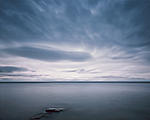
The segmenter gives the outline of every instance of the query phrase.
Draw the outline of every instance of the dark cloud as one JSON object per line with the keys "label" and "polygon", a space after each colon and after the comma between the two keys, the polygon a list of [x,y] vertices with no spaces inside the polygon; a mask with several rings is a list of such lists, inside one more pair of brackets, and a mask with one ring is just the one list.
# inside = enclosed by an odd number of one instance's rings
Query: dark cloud
{"label": "dark cloud", "polygon": [[40,60],[49,61],[58,61],[62,60],[77,61],[84,61],[91,58],[91,55],[89,53],[83,52],[66,51],[57,50],[53,49],[45,49],[30,47],[17,47],[15,48],[11,48],[3,49],[2,51],[7,53],[11,55],[14,55],[28,58]]}
{"label": "dark cloud", "polygon": [[25,68],[13,66],[0,66],[0,73],[10,73],[18,71],[26,71],[28,69]]}
{"label": "dark cloud", "polygon": [[57,43],[57,42],[70,43],[79,43],[83,42],[88,45],[93,45],[101,47],[103,46],[112,45],[110,46],[116,45],[127,48],[142,47],[144,46],[149,47],[150,45],[150,22],[150,18],[149,14],[150,8],[150,1],[148,0],[101,0],[78,0],[74,1],[66,0],[59,1],[55,0],[19,0],[13,0],[13,2],[10,0],[0,0],[0,41],[3,42],[27,42],[47,41]]}

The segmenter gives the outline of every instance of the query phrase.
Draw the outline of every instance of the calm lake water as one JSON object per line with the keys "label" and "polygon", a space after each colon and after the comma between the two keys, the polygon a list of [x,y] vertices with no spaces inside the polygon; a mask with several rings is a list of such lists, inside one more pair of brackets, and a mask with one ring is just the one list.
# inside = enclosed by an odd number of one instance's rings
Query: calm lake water
{"label": "calm lake water", "polygon": [[146,83],[0,83],[0,120],[28,120],[34,115],[38,113],[43,112],[46,107],[54,106],[63,107],[65,108],[65,111],[58,113],[53,113],[40,120],[150,120],[150,84]]}

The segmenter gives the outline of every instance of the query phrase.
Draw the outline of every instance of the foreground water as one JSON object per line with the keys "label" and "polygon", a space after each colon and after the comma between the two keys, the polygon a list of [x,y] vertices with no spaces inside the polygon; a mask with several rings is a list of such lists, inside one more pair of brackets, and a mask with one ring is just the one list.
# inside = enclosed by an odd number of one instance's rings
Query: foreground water
{"label": "foreground water", "polygon": [[52,114],[40,120],[150,120],[150,84],[144,83],[85,83],[2,83],[0,86],[0,120],[28,120],[35,114],[42,112],[46,107],[53,106],[63,107],[67,109],[64,112]]}

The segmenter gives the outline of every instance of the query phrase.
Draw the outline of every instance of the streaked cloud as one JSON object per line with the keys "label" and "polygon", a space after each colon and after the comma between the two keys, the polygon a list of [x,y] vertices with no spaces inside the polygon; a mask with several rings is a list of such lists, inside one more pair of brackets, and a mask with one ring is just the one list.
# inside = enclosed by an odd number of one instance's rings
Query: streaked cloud
{"label": "streaked cloud", "polygon": [[11,55],[22,56],[20,57],[25,57],[33,59],[48,61],[58,61],[63,60],[78,61],[84,61],[91,58],[91,55],[89,53],[83,52],[66,51],[64,51],[53,49],[52,48],[48,50],[49,49],[45,49],[30,47],[17,47],[15,48],[9,48],[1,50]]}
{"label": "streaked cloud", "polygon": [[[0,0],[0,65],[5,66],[19,66],[32,70],[25,73],[25,76],[33,75],[33,78],[37,79],[63,80],[85,80],[120,79],[128,79],[132,80],[139,79],[147,80],[150,79],[150,26],[150,18],[149,14],[150,8],[150,0],[74,0],[12,0]],[[16,75],[10,75],[14,77],[17,77],[17,72]],[[17,79],[21,79],[21,76]]]}

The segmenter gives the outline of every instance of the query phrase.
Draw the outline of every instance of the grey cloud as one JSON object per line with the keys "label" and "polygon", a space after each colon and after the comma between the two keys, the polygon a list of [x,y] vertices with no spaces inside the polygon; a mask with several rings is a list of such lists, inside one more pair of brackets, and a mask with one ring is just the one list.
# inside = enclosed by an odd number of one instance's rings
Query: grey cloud
{"label": "grey cloud", "polygon": [[56,43],[58,42],[69,43],[74,43],[79,44],[83,42],[88,45],[93,46],[98,46],[100,47],[110,45],[116,45],[127,48],[130,47],[130,49],[136,47],[150,46],[150,22],[149,24],[150,19],[149,15],[150,7],[150,1],[146,0],[113,0],[115,1],[109,0],[78,0],[74,1],[66,0],[59,1],[55,0],[25,0],[13,0],[13,2],[10,0],[1,0],[0,5],[0,34],[1,32],[0,39],[1,42],[14,42],[12,41],[23,42],[48,41]]}
{"label": "grey cloud", "polygon": [[74,72],[81,73],[88,72],[84,69],[75,69],[71,70],[67,70],[63,72]]}
{"label": "grey cloud", "polygon": [[116,76],[98,76],[94,78],[97,79],[108,79],[121,80],[146,80],[148,79],[135,77],[130,77]]}
{"label": "grey cloud", "polygon": [[[15,43],[23,44],[23,42],[28,43],[47,42],[57,44],[59,43],[76,45],[80,46],[84,45],[92,49],[96,47],[101,48],[110,48],[114,46],[120,48],[128,54],[130,54],[126,56],[122,56],[112,57],[111,59],[115,60],[124,59],[134,59],[134,57],[144,60],[146,59],[146,62],[149,63],[149,57],[137,57],[141,51],[136,49],[143,47],[142,51],[149,51],[150,45],[150,22],[149,24],[150,19],[149,15],[150,7],[150,2],[147,0],[121,0],[123,1],[117,0],[79,0],[72,1],[66,0],[59,1],[55,0],[31,0],[14,0],[13,2],[9,0],[1,0],[0,7],[0,42],[4,44]],[[54,54],[49,57],[43,53],[38,51],[36,52],[44,55],[41,57],[36,55],[27,55],[23,52],[25,55],[18,53],[12,53],[21,56],[37,59],[49,61],[59,60],[63,60],[67,59],[72,61],[79,59],[74,57],[68,58],[60,57],[61,55],[54,57]],[[71,56],[66,54],[63,56]],[[145,55],[142,56],[148,56],[143,52]],[[79,54],[74,56],[80,56]],[[82,57],[81,60],[85,60]]]}
{"label": "grey cloud", "polygon": [[4,49],[2,51],[8,54],[13,55],[29,58],[34,59],[48,61],[58,61],[62,60],[77,61],[81,61],[79,62],[84,61],[90,59],[92,57],[89,53],[83,52],[66,51],[64,51],[53,49],[45,49],[30,47],[18,47],[14,48],[10,48]]}
{"label": "grey cloud", "polygon": [[7,44],[10,42],[40,42],[47,41],[58,44],[58,42],[74,44],[78,44],[83,43],[90,47],[110,47],[116,45],[120,47],[124,48],[125,51],[129,49],[133,49],[139,47],[145,47],[145,49],[150,49],[150,18],[149,14],[150,8],[150,1],[148,0],[100,0],[77,0],[73,1],[67,0],[32,0],[13,0],[13,2],[10,0],[0,0],[0,42]]}
{"label": "grey cloud", "polygon": [[[143,51],[149,50],[150,46],[150,22],[149,24],[150,18],[149,14],[150,8],[150,2],[147,0],[113,0],[78,0],[74,1],[64,0],[60,1],[54,0],[25,0],[13,0],[13,2],[9,0],[1,0],[0,7],[0,42],[7,44],[11,42],[39,42],[48,41],[56,44],[60,43],[64,43],[77,45],[81,46],[81,43],[91,48],[99,47],[99,48],[116,46],[121,48],[125,51],[129,52],[130,56],[139,55],[136,53],[141,52],[135,49],[139,47],[144,47]],[[116,58],[111,59],[125,59],[128,57],[119,56]],[[55,59],[56,61],[55,57],[49,59]],[[133,51],[137,54],[132,53]],[[41,57],[37,59],[42,59]],[[145,58],[140,59],[146,59]]]}
{"label": "grey cloud", "polygon": [[62,72],[75,72],[81,74],[79,73],[84,74],[84,73],[87,74],[85,73],[91,74],[102,73],[100,72],[95,71],[98,70],[96,68],[92,69],[85,69],[81,68],[83,69],[72,69],[64,71]]}
{"label": "grey cloud", "polygon": [[[25,74],[21,74],[7,73],[0,73],[0,77],[41,77],[43,75],[33,75]],[[45,76],[46,76],[46,75],[45,74]]]}
{"label": "grey cloud", "polygon": [[111,59],[116,60],[130,60],[128,59],[133,60],[135,59],[135,55],[129,55],[127,56],[123,55],[125,56],[121,55],[123,56],[117,55],[119,56],[110,57]]}
{"label": "grey cloud", "polygon": [[13,66],[0,66],[0,73],[11,73],[17,71],[26,71],[28,69],[25,68]]}

